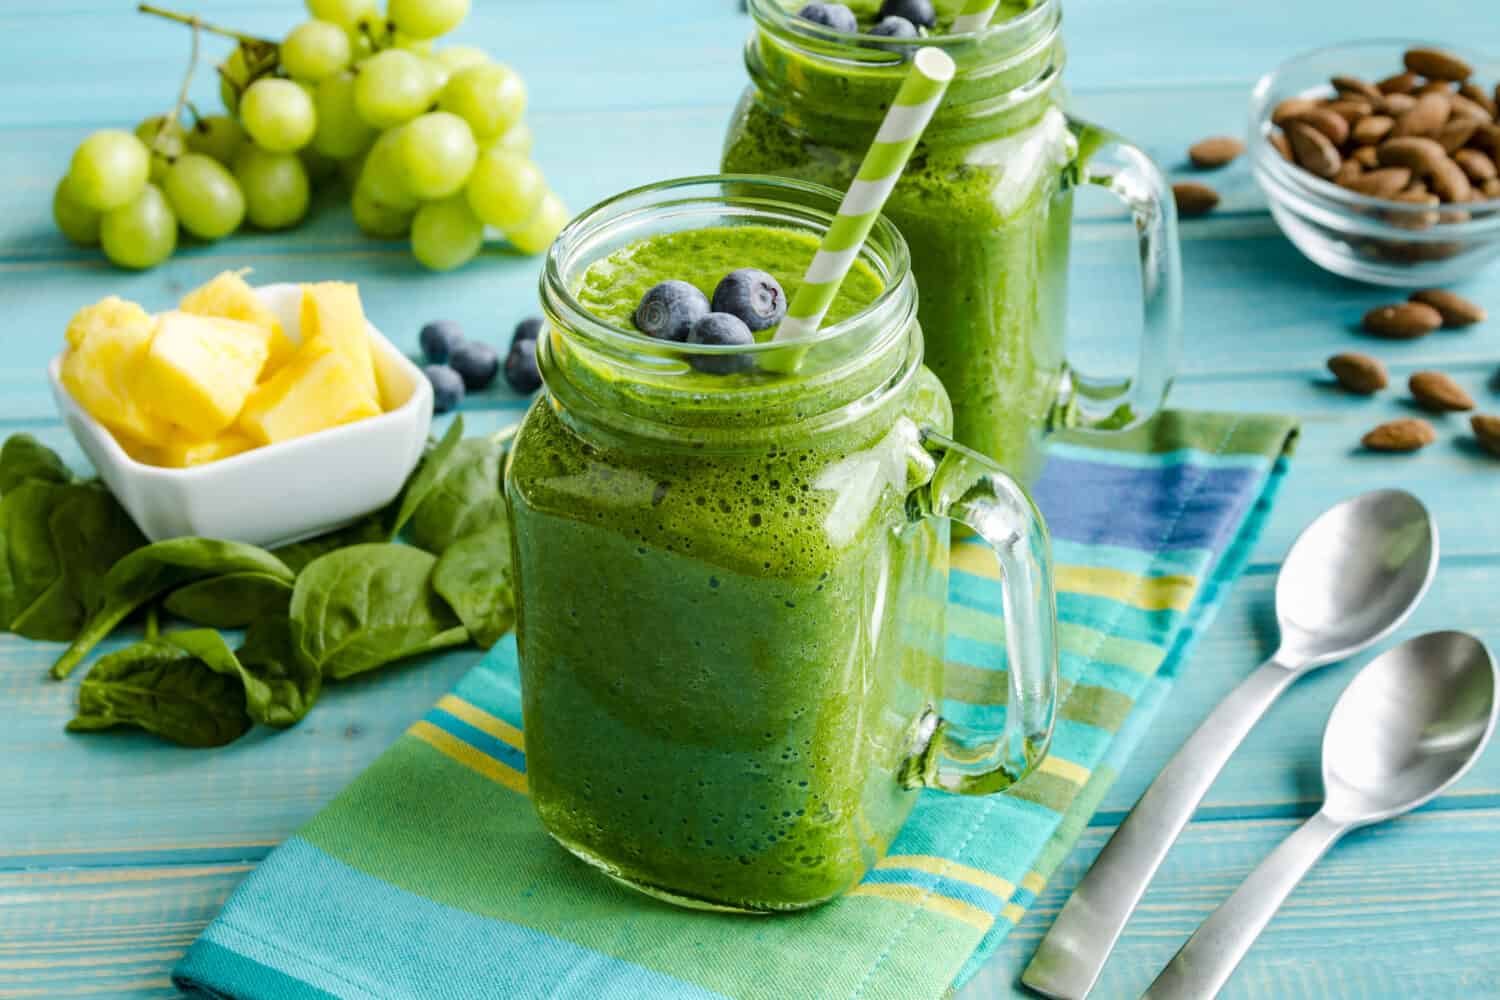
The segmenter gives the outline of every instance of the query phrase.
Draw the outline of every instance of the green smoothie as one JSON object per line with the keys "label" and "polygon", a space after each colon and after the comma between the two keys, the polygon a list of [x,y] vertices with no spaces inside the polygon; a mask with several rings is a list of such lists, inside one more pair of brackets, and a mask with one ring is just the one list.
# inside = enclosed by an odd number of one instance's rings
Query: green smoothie
{"label": "green smoothie", "polygon": [[[884,209],[908,241],[918,287],[927,365],[941,378],[954,404],[956,437],[996,460],[1024,482],[1033,481],[1040,465],[1039,438],[1053,417],[1062,371],[1071,192],[1067,182],[1079,146],[1058,103],[1055,82],[1062,51],[1041,24],[1014,37],[951,49],[961,71]],[[847,189],[906,68],[897,58],[855,45],[836,52],[811,45],[792,27],[760,18],[761,28],[746,50],[752,82],[729,127],[722,167],[730,172],[779,174]],[[851,3],[863,26],[872,25],[878,0]],[[1030,4],[1006,3],[996,20],[1019,17]],[[939,35],[959,5],[940,2]]]}
{"label": "green smoothie", "polygon": [[[760,911],[812,906],[850,888],[886,850],[916,795],[898,779],[915,743],[914,726],[939,693],[947,538],[941,522],[907,518],[915,426],[948,427],[948,404],[940,384],[912,357],[920,339],[902,335],[867,363],[869,383],[804,374],[685,375],[678,390],[652,397],[651,433],[635,433],[616,408],[640,404],[615,364],[589,351],[566,349],[567,331],[552,337],[543,358],[549,391],[528,413],[508,468],[530,790],[547,830],[570,850],[634,886],[690,904]],[[589,314],[625,330],[645,290],[665,279],[687,280],[709,293],[728,270],[749,266],[770,271],[792,294],[816,247],[808,234],[758,224],[659,234],[616,250],[592,263],[572,292]],[[855,317],[882,293],[881,277],[861,264],[845,284],[831,316]],[[691,441],[658,433],[674,425],[694,428]]]}

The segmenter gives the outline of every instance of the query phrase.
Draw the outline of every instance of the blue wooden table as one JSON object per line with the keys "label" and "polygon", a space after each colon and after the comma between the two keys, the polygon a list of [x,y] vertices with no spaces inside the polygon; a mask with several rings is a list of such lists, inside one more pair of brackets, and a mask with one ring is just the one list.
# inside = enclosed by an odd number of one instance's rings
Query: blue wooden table
{"label": "blue wooden table", "polygon": [[[167,970],[249,869],[359,772],[473,663],[472,652],[332,689],[307,722],[284,734],[257,733],[220,752],[179,751],[145,737],[75,738],[63,733],[76,686],[42,678],[55,647],[0,637],[0,997],[174,996]],[[1299,527],[1331,502],[1359,490],[1395,485],[1414,489],[1437,515],[1445,563],[1430,596],[1402,634],[1437,628],[1469,628],[1500,649],[1500,466],[1450,432],[1424,453],[1401,459],[1360,454],[1357,439],[1372,424],[1407,412],[1398,392],[1370,402],[1331,392],[1318,373],[1328,354],[1355,347],[1358,316],[1391,296],[1317,271],[1278,234],[1243,163],[1213,178],[1225,197],[1218,214],[1183,226],[1188,348],[1172,402],[1185,407],[1293,412],[1306,424],[1294,472],[1252,566],[1069,863],[964,997],[1006,996],[1072,885],[1154,773],[1216,701],[1269,651],[1275,633],[1270,601],[1279,560]],[[257,280],[358,279],[373,319],[400,344],[413,348],[420,323],[445,315],[498,342],[534,304],[537,263],[496,251],[448,277],[424,273],[402,246],[364,240],[333,198],[301,229],[187,250],[151,273],[128,275],[65,243],[49,222],[50,195],[74,145],[94,127],[127,126],[170,107],[188,47],[183,30],[137,15],[126,0],[6,1],[0,9],[0,431],[31,430],[81,464],[45,390],[43,370],[75,308],[113,292],[161,309],[222,268],[253,266]],[[575,209],[636,184],[715,168],[724,122],[744,82],[739,53],[748,26],[736,0],[572,0],[568,3],[481,0],[460,35],[516,66],[530,83],[538,162]],[[1349,838],[1294,895],[1230,984],[1230,997],[1500,997],[1500,750],[1450,793],[1413,816]],[[1354,36],[1398,36],[1420,22],[1426,35],[1500,53],[1500,17],[1491,0],[1202,2],[1198,0],[1071,0],[1066,9],[1072,91],[1079,111],[1138,140],[1170,171],[1185,171],[1185,146],[1206,134],[1242,132],[1251,81],[1291,53]],[[1241,749],[1170,857],[1107,968],[1099,996],[1136,996],[1195,926],[1274,845],[1317,806],[1321,725],[1355,667],[1343,665],[1302,682]],[[1083,351],[1100,358],[1128,357],[1134,307],[1133,240],[1107,204],[1088,202],[1074,247],[1073,314]],[[1397,381],[1418,368],[1441,367],[1499,411],[1500,319],[1483,328],[1379,347]],[[295,0],[182,0],[211,19],[276,38],[304,15]],[[511,422],[520,402],[499,390],[472,402],[471,427]],[[1463,289],[1500,316],[1500,268]],[[201,107],[217,109],[211,72],[202,71],[193,92]]]}

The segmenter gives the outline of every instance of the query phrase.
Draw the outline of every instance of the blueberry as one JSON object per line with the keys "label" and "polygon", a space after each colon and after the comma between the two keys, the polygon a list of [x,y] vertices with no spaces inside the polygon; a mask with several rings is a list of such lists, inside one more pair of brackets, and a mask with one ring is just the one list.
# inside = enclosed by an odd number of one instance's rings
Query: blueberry
{"label": "blueberry", "polygon": [[445,413],[457,408],[464,398],[465,390],[463,379],[455,370],[443,364],[432,364],[425,367],[423,371],[432,387],[434,395],[434,409],[436,413]]}
{"label": "blueberry", "polygon": [[635,325],[649,336],[662,340],[685,342],[694,323],[710,311],[707,298],[698,288],[684,281],[670,280],[656,285],[645,294],[635,313]]}
{"label": "blueberry", "polygon": [[878,14],[879,18],[899,17],[905,19],[914,27],[934,28],[937,20],[936,12],[932,0],[884,0]]}
{"label": "blueberry", "polygon": [[535,391],[542,383],[536,359],[537,340],[533,339],[517,339],[512,344],[505,363],[505,377],[507,382],[515,392],[526,395]]}
{"label": "blueberry", "polygon": [[714,292],[711,305],[713,313],[726,313],[738,317],[752,331],[761,331],[776,325],[784,318],[787,310],[787,301],[783,289],[774,277],[765,271],[752,268],[743,268],[732,272],[719,282]]}
{"label": "blueberry", "polygon": [[[912,23],[903,17],[895,16],[889,16],[884,18],[870,30],[869,34],[900,39],[914,39],[918,37],[918,30]],[[900,48],[897,46],[883,46],[890,48]]]}
{"label": "blueberry", "polygon": [[426,359],[433,364],[445,364],[449,357],[465,340],[461,325],[451,320],[437,320],[429,323],[422,327],[419,338],[422,351]]}
{"label": "blueberry", "polygon": [[[713,312],[699,319],[693,326],[687,343],[705,345],[749,345],[755,342],[753,334],[748,326],[735,315]],[[731,374],[747,370],[752,366],[752,359],[743,355],[692,355],[689,360],[692,366],[699,371],[714,374]]]}
{"label": "blueberry", "polygon": [[450,354],[449,365],[461,376],[468,390],[483,390],[493,382],[499,369],[499,361],[496,351],[486,343],[476,342],[463,342]]}
{"label": "blueberry", "polygon": [[797,18],[827,27],[839,33],[853,34],[858,32],[858,22],[852,10],[844,4],[816,2],[807,4],[798,11]]}
{"label": "blueberry", "polygon": [[535,340],[539,337],[543,324],[543,319],[539,317],[529,317],[524,319],[515,327],[512,338],[512,343],[521,340]]}

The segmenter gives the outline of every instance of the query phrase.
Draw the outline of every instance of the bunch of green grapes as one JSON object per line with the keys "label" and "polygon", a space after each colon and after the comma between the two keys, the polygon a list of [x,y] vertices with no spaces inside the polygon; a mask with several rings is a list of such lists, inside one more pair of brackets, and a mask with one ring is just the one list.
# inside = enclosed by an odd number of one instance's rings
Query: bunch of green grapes
{"label": "bunch of green grapes", "polygon": [[244,222],[269,231],[294,226],[305,218],[314,188],[322,183],[350,185],[354,221],[369,236],[386,239],[409,238],[416,259],[436,271],[458,267],[477,256],[489,226],[527,255],[545,250],[568,220],[567,210],[530,157],[532,137],[524,118],[527,91],[519,75],[474,46],[434,47],[433,42],[462,23],[470,0],[389,0],[383,16],[375,0],[306,0],[312,18],[294,27],[278,45],[152,8],[146,10],[241,40],[219,71],[225,113],[200,117],[181,102],[171,115],[149,117],[132,132],[98,131],[81,143],[54,197],[54,216],[63,235],[82,245],[98,244],[119,267],[150,268],[172,255],[180,227],[201,240],[215,240],[234,232]]}

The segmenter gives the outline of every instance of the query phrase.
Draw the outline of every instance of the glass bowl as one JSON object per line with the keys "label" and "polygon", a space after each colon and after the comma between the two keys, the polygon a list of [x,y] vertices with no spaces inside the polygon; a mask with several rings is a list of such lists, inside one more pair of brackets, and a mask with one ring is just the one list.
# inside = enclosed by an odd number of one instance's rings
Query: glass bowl
{"label": "glass bowl", "polygon": [[1296,96],[1321,97],[1335,93],[1329,78],[1348,74],[1374,83],[1403,70],[1403,52],[1415,46],[1432,46],[1456,54],[1475,68],[1474,80],[1489,87],[1500,81],[1500,63],[1481,54],[1447,45],[1417,41],[1373,40],[1327,47],[1297,56],[1262,78],[1252,91],[1248,143],[1253,173],[1281,230],[1305,256],[1331,272],[1367,283],[1411,287],[1452,283],[1471,276],[1500,255],[1500,198],[1430,207],[1373,198],[1350,191],[1285,160],[1269,140],[1272,112],[1282,100]]}

